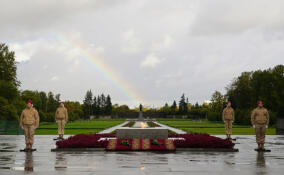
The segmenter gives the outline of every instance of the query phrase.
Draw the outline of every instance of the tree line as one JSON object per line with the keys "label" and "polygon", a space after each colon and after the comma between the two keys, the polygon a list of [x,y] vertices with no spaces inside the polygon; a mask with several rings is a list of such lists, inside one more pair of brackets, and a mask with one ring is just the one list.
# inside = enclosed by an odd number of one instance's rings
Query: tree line
{"label": "tree line", "polygon": [[93,94],[91,90],[88,90],[86,93],[85,98],[82,105],[85,118],[89,116],[94,116],[107,115],[111,115],[112,113],[112,104],[110,95],[105,96],[104,94],[93,96]]}
{"label": "tree line", "polygon": [[[162,108],[148,108],[144,106],[143,110],[147,115],[155,117],[179,117],[183,116],[205,118],[212,121],[221,121],[222,110],[226,105],[227,100],[230,100],[235,111],[235,122],[239,124],[250,124],[250,114],[252,109],[256,107],[256,100],[262,100],[265,106],[269,111],[271,118],[271,124],[275,123],[276,117],[284,117],[284,65],[278,65],[273,68],[248,72],[244,72],[239,76],[233,79],[232,83],[227,86],[225,95],[216,90],[212,95],[210,103],[196,104],[189,103],[189,98],[183,93],[178,101],[174,100],[170,106],[167,102]],[[42,121],[54,122],[54,113],[60,102],[60,94],[55,94],[51,92],[35,91],[27,90],[19,91],[20,83],[17,79],[17,64],[15,60],[15,53],[9,50],[8,46],[4,44],[0,44],[0,120],[17,120],[21,112],[25,108],[25,104],[28,99],[32,100],[34,106],[39,112]],[[65,105],[68,110],[70,120],[86,119],[92,116],[100,116],[125,117],[138,115],[139,107],[132,109],[125,105],[112,104],[110,95],[98,94],[100,95],[93,95],[92,91],[88,90],[81,105],[79,102],[69,101],[65,102]]]}

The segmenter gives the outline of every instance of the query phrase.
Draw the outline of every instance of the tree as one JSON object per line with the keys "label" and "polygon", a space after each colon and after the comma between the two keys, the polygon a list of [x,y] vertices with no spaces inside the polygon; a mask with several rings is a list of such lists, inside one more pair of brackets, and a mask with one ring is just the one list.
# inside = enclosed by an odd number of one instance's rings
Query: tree
{"label": "tree", "polygon": [[100,107],[101,114],[105,114],[106,110],[106,99],[103,93],[102,95],[101,93],[100,104],[101,102]]}
{"label": "tree", "polygon": [[184,115],[188,113],[188,98],[185,98],[185,94],[182,94],[181,98],[179,102],[179,114]]}
{"label": "tree", "polygon": [[54,94],[51,92],[48,93],[47,104],[47,112],[48,112],[52,113],[50,112],[55,112],[59,104],[57,100],[54,98]]}
{"label": "tree", "polygon": [[171,114],[174,114],[172,115],[176,114],[177,109],[177,105],[175,99],[171,107]]}
{"label": "tree", "polygon": [[0,42],[0,80],[1,80],[12,83],[13,85],[17,87],[20,83],[17,79],[16,75],[18,74],[16,72],[17,68],[15,58],[15,54],[13,51],[9,51],[9,50],[8,46],[2,43],[2,45]]}
{"label": "tree", "polygon": [[112,111],[112,104],[110,95],[107,95],[106,102],[106,108],[105,106],[106,115],[111,115]]}
{"label": "tree", "polygon": [[165,103],[165,104],[160,110],[160,112],[164,113],[166,115],[170,114],[171,110],[171,109],[168,104],[169,103]]}
{"label": "tree", "polygon": [[45,112],[47,112],[47,96],[45,92],[41,91],[40,93],[39,91],[39,95],[41,103],[40,104],[39,109]]}
{"label": "tree", "polygon": [[11,102],[18,97],[19,92],[18,91],[17,87],[11,82],[6,81],[2,80],[0,80],[0,97],[4,97],[5,98],[10,102]]}
{"label": "tree", "polygon": [[98,115],[98,107],[97,98],[94,96],[92,107],[92,110],[94,115]]}
{"label": "tree", "polygon": [[247,109],[251,107],[252,102],[250,98],[248,100],[248,97],[251,97],[253,92],[252,87],[251,89],[250,81],[252,76],[252,72],[243,72],[238,78],[234,79],[233,83],[228,87],[226,88],[227,90],[227,98],[231,100],[233,105],[237,106],[240,108],[242,108]]}
{"label": "tree", "polygon": [[226,102],[225,98],[224,97],[219,91],[215,91],[212,96],[211,98],[211,102],[210,105],[211,109],[213,112],[222,113],[224,106]]}
{"label": "tree", "polygon": [[10,104],[3,106],[0,108],[1,109],[0,112],[0,119],[9,120],[16,120],[20,119],[18,117],[17,110],[14,105]]}
{"label": "tree", "polygon": [[101,106],[102,108],[102,103],[100,95],[98,95],[97,98],[97,113],[98,115],[102,114],[103,110],[102,112]]}
{"label": "tree", "polygon": [[93,95],[91,91],[92,90],[88,90],[86,93],[85,98],[83,102],[84,102],[84,110],[85,114],[84,112],[85,117],[90,116],[93,114],[92,111],[93,99]]}
{"label": "tree", "polygon": [[[278,65],[273,68],[271,68],[264,70],[260,70],[249,72],[244,72],[238,77],[226,88],[227,92],[226,97],[232,101],[232,105],[237,109],[242,110],[249,111],[256,106],[256,100],[262,100],[266,108],[268,108],[271,112],[280,117],[284,115],[284,65]],[[240,115],[245,112],[241,111],[239,113]]]}
{"label": "tree", "polygon": [[130,109],[129,108],[127,105],[123,105],[119,106],[117,105],[118,106],[114,105],[113,112],[116,113],[124,113],[129,112]]}
{"label": "tree", "polygon": [[83,113],[82,108],[79,102],[66,101],[64,106],[67,108],[68,112],[69,119],[70,121],[74,121],[80,119],[80,117],[81,117]]}

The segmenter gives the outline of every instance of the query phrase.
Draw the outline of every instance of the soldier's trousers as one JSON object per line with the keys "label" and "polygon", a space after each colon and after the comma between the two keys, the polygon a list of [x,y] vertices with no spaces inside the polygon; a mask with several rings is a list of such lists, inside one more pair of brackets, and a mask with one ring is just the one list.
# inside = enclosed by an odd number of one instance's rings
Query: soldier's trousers
{"label": "soldier's trousers", "polygon": [[230,120],[226,120],[224,121],[225,125],[225,130],[227,135],[231,135],[232,133],[232,121]]}
{"label": "soldier's trousers", "polygon": [[32,145],[34,141],[34,125],[24,125],[25,139],[26,144],[30,144]]}
{"label": "soldier's trousers", "polygon": [[265,142],[266,125],[255,125],[256,142],[259,144],[264,144]]}
{"label": "soldier's trousers", "polygon": [[64,132],[65,120],[57,120],[58,126],[58,134],[60,135],[64,135]]}

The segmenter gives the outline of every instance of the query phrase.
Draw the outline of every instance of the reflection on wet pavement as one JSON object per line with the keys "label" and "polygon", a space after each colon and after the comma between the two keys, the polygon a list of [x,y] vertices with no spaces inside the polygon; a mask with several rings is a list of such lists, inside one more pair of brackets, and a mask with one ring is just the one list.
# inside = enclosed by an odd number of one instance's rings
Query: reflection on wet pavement
{"label": "reflection on wet pavement", "polygon": [[271,152],[255,152],[256,145],[254,136],[235,136],[237,144],[234,146],[240,150],[236,153],[222,153],[212,152],[208,153],[200,152],[155,153],[151,152],[50,152],[50,149],[55,147],[54,136],[35,136],[35,147],[38,151],[30,153],[20,152],[18,151],[24,147],[24,136],[2,136],[0,138],[0,174],[47,174],[51,175],[56,174],[122,174],[124,175],[145,174],[220,174],[240,175],[251,174],[283,174],[284,166],[284,136],[266,136],[267,141],[266,148],[271,149]]}

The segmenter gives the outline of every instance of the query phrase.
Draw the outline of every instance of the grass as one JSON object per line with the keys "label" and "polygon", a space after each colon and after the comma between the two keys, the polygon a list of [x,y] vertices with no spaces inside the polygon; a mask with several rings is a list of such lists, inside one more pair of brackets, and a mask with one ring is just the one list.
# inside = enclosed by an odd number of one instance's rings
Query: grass
{"label": "grass", "polygon": [[[216,135],[221,135],[225,134],[224,123],[220,122],[211,122],[207,120],[194,121],[190,119],[157,119],[157,121],[163,124],[189,132],[198,133],[206,133]],[[251,127],[253,126],[246,125],[233,125],[233,129],[232,131],[233,135],[255,135],[254,128]],[[276,129],[274,128],[269,128],[265,131],[267,135],[275,135],[276,133]]]}
{"label": "grass", "polygon": [[[190,119],[157,119],[157,121],[163,124],[189,132],[200,133],[206,133],[216,135],[221,135],[225,134],[224,124],[221,122],[211,122],[206,120],[194,121]],[[82,121],[68,122],[65,126],[65,134],[68,135],[83,134],[87,134],[95,132],[99,132],[103,130],[114,126],[123,123],[126,119],[96,119],[88,121]],[[57,123],[41,122],[39,128],[35,130],[35,134],[40,135],[57,135]],[[233,135],[253,135],[255,134],[254,130],[251,126],[247,125],[233,125]],[[267,135],[276,135],[276,129],[272,127],[269,127],[266,132]]]}
{"label": "grass", "polygon": [[[188,132],[199,133],[206,133],[214,135],[224,135],[225,133],[225,129],[223,128],[178,128]],[[233,128],[232,130],[232,134],[235,135],[254,135],[255,133],[254,128]],[[266,134],[269,135],[275,135],[276,133],[276,129],[274,128],[269,128],[266,130]]]}
{"label": "grass", "polygon": [[[68,122],[65,126],[65,134],[69,135],[82,134],[87,134],[95,132],[98,132],[103,130],[114,126],[122,123],[126,120],[124,119],[96,119],[87,121],[82,121]],[[40,125],[38,129],[36,129],[35,134],[40,135],[57,135],[57,123],[52,123],[42,122],[44,123],[40,123]]]}

